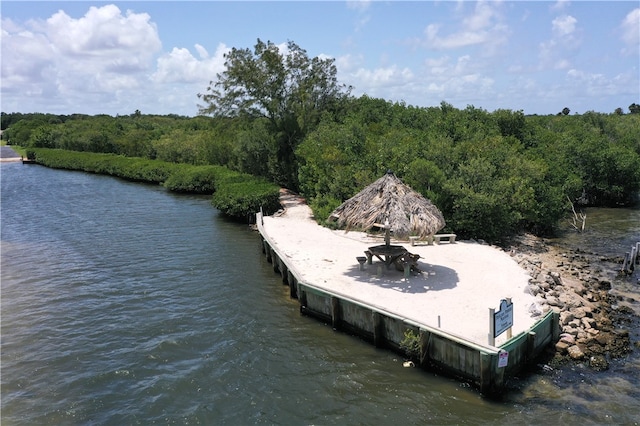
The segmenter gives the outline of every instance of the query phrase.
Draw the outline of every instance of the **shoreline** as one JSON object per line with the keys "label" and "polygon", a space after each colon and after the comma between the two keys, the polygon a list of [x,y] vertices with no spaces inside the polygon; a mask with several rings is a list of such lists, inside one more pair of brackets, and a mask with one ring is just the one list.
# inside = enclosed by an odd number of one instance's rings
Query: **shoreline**
{"label": "shoreline", "polygon": [[[640,342],[631,343],[630,332],[623,326],[629,323],[631,318],[640,319],[640,301],[633,298],[614,294],[610,275],[611,271],[603,271],[603,260],[599,255],[562,247],[546,242],[544,238],[524,234],[512,239],[509,251],[521,266],[531,274],[530,290],[542,304],[549,306],[560,314],[561,333],[550,363],[557,366],[572,362],[586,362],[589,367],[597,372],[609,369],[610,361],[621,358],[633,351],[633,346],[640,348]],[[629,305],[636,305],[636,310],[632,309]]]}
{"label": "shoreline", "polygon": [[[501,252],[514,261],[528,277],[526,292],[535,300],[535,304],[543,313],[553,309],[560,314],[560,338],[549,350],[550,365],[557,366],[572,362],[586,362],[592,370],[601,371],[608,369],[610,361],[624,357],[633,350],[629,330],[624,328],[626,318],[635,317],[640,319],[640,305],[638,300],[628,297],[621,303],[623,296],[613,294],[610,271],[603,271],[601,256],[590,254],[553,245],[543,238],[526,233],[511,239],[506,246],[499,247],[473,241],[461,242],[495,249],[497,257]],[[290,226],[294,226],[294,221],[307,221],[327,232],[335,233],[315,222],[304,198],[283,188],[280,199],[283,209],[275,215],[290,220]],[[637,305],[636,312],[627,305]],[[447,244],[436,247],[447,249]],[[640,343],[636,342],[635,346],[640,348]],[[355,238],[356,232],[350,231]],[[417,293],[413,298],[420,298]]]}

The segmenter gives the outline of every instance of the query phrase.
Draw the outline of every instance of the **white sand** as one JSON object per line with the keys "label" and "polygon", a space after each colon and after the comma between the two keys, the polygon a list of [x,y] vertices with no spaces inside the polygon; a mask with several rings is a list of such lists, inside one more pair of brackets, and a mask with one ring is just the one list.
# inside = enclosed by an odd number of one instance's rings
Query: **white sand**
{"label": "white sand", "polygon": [[[514,336],[532,326],[540,317],[532,317],[530,310],[537,300],[526,291],[530,277],[507,253],[494,247],[469,242],[443,243],[439,245],[421,245],[413,247],[407,242],[392,241],[392,244],[403,244],[410,252],[421,255],[417,266],[425,272],[405,278],[403,271],[383,268],[383,276],[377,277],[377,260],[360,272],[356,256],[363,256],[367,247],[383,244],[383,239],[358,232],[333,231],[318,225],[312,218],[311,210],[305,203],[290,202],[282,215],[264,217],[264,229],[275,249],[293,265],[301,281],[425,325],[437,327],[439,317],[441,329],[482,345],[488,345],[489,323],[489,308],[499,309],[501,299],[511,297],[514,310],[514,321],[512,331]],[[496,337],[496,346],[505,342],[507,333]]]}

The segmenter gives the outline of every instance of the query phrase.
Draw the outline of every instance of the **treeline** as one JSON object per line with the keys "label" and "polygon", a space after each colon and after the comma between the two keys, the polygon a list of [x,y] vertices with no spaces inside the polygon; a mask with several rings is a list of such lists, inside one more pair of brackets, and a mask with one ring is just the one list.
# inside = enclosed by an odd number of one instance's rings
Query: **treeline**
{"label": "treeline", "polygon": [[212,195],[212,204],[226,215],[239,219],[254,221],[256,212],[262,210],[267,214],[272,214],[280,208],[279,197],[280,187],[262,178],[234,171],[222,166],[209,165],[197,166],[103,153],[92,153],[43,148],[29,148],[26,156],[37,160],[38,164],[53,168],[88,172],[113,176],[131,181],[162,185],[172,192]]}
{"label": "treeline", "polygon": [[[405,182],[431,199],[443,211],[448,229],[466,238],[481,238],[492,241],[525,230],[540,234],[551,232],[559,220],[571,212],[571,205],[622,206],[636,202],[640,188],[640,114],[604,114],[592,112],[575,115],[525,116],[521,111],[501,110],[491,112],[471,106],[461,110],[443,102],[439,106],[419,108],[365,96],[358,98],[347,98],[310,128],[294,147],[295,157],[289,160],[297,175],[296,189],[309,200],[317,219],[321,221],[339,204],[391,169]],[[44,148],[101,153],[196,166],[222,166],[236,172],[259,177],[278,183],[280,136],[274,133],[266,118],[246,117],[223,118],[144,115],[138,111],[126,116],[98,115],[2,114],[3,140],[27,148]]]}

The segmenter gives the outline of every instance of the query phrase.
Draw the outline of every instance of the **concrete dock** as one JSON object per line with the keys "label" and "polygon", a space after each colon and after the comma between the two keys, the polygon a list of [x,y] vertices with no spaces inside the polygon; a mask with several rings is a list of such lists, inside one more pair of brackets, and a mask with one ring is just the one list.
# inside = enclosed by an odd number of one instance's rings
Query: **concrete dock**
{"label": "concrete dock", "polygon": [[[528,290],[529,276],[508,254],[497,248],[472,242],[459,241],[428,245],[424,243],[413,246],[407,241],[392,241],[420,256],[418,267],[423,272],[406,274],[375,259],[372,264],[361,265],[356,258],[363,256],[368,247],[382,244],[382,237],[360,232],[333,230],[320,226],[313,220],[310,208],[302,202],[290,201],[284,210],[273,216],[258,215],[258,227],[263,243],[263,251],[291,289],[291,296],[300,299],[302,312],[331,322],[335,328],[359,334],[378,345],[400,350],[408,330],[419,338],[419,362],[423,367],[436,366],[473,383],[486,393],[500,392],[509,373],[515,373],[545,348],[554,338],[557,321],[552,312],[543,312]],[[512,329],[491,339],[490,326],[492,319],[490,309],[499,310],[501,300],[510,299],[513,305]]]}

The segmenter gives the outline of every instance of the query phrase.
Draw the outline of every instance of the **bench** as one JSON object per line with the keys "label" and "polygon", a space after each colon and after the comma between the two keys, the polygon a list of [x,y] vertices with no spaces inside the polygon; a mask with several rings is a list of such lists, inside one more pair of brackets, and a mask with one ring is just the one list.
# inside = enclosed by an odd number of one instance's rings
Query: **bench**
{"label": "bench", "polygon": [[367,263],[367,257],[363,256],[357,256],[356,258],[359,264],[359,269],[360,271],[364,270],[364,265],[366,261]]}
{"label": "bench", "polygon": [[433,237],[435,244],[440,244],[441,240],[445,239],[449,241],[449,243],[455,243],[456,234],[437,234],[433,236]]}
{"label": "bench", "polygon": [[407,252],[397,259],[396,259],[395,263],[396,269],[400,271],[404,271],[404,275],[407,279],[410,275],[410,272],[422,273],[417,264],[418,259],[420,259],[420,255]]}
{"label": "bench", "polygon": [[421,237],[415,236],[410,236],[409,239],[411,246],[428,245],[432,245],[433,243],[433,236],[429,235],[424,239],[419,238]]}

